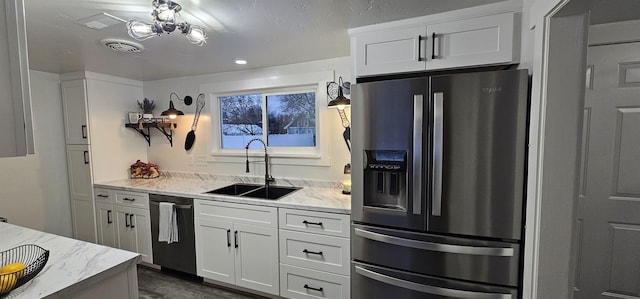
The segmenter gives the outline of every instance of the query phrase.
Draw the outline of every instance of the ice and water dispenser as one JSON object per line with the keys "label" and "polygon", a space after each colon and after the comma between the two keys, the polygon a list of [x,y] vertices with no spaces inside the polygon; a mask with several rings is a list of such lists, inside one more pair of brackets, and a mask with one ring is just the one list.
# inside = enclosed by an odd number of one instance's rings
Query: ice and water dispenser
{"label": "ice and water dispenser", "polygon": [[403,150],[364,150],[365,162],[363,173],[364,175],[364,207],[380,208],[393,210],[406,211],[407,207],[407,168],[407,151]]}

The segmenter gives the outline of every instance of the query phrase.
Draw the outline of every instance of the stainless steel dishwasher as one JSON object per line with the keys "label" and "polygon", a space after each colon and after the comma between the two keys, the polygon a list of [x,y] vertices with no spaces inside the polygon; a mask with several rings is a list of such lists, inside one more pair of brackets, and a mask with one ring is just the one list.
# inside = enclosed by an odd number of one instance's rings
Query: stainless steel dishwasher
{"label": "stainless steel dishwasher", "polygon": [[[151,224],[152,240],[153,262],[161,267],[196,275],[196,258],[195,247],[194,218],[193,199],[171,196],[155,194],[150,194],[149,197]],[[159,223],[159,202],[168,202],[173,203],[177,214],[178,238],[178,242],[174,242],[170,244],[158,241]]]}

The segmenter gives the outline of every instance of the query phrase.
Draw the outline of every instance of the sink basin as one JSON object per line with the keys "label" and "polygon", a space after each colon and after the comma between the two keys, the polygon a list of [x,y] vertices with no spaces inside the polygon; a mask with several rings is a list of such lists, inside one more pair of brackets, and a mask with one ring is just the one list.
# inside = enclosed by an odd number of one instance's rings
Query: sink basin
{"label": "sink basin", "polygon": [[255,198],[272,200],[276,200],[294,191],[301,189],[301,187],[277,186],[271,186],[265,187],[264,185],[252,184],[237,183],[206,192],[206,194],[212,194],[229,195]]}
{"label": "sink basin", "polygon": [[270,186],[264,187],[242,194],[241,196],[246,197],[259,198],[264,199],[275,200],[280,198],[290,193],[301,189],[300,187],[296,187],[274,186]]}
{"label": "sink basin", "polygon": [[224,187],[209,191],[205,192],[206,193],[214,194],[231,195],[240,195],[259,188],[263,188],[265,186],[263,185],[238,183],[237,183],[235,184],[229,185]]}

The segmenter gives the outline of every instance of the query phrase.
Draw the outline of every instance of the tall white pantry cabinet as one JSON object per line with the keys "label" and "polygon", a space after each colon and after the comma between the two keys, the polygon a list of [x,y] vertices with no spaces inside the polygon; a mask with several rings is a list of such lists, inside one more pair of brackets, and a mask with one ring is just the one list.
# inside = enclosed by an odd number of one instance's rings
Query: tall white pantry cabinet
{"label": "tall white pantry cabinet", "polygon": [[146,161],[146,143],[137,136],[135,131],[124,127],[127,111],[137,111],[137,101],[142,99],[142,82],[88,72],[76,72],[61,75],[61,84],[65,131],[66,148],[73,231],[73,238],[90,242],[97,242],[93,183],[128,178],[128,166],[138,159]]}

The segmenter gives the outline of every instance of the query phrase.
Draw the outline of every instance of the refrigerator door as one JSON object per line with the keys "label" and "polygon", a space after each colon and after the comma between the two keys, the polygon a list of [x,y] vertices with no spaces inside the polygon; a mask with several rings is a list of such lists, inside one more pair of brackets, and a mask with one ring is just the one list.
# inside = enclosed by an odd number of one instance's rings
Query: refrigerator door
{"label": "refrigerator door", "polygon": [[426,170],[422,156],[428,149],[426,121],[424,118],[429,109],[428,78],[405,79],[368,83],[360,83],[352,86],[352,139],[353,143],[352,162],[353,169],[352,178],[352,220],[356,222],[418,230],[426,230],[426,217],[425,185],[430,173]]}
{"label": "refrigerator door", "polygon": [[520,240],[523,227],[522,214],[524,193],[528,99],[528,75],[526,69],[436,76],[431,78],[431,94],[433,111],[433,124],[432,172],[428,229],[431,232],[516,240]]}
{"label": "refrigerator door", "polygon": [[508,288],[441,278],[423,275],[361,263],[353,262],[351,275],[352,279],[351,298],[356,299],[386,299],[391,298],[414,299],[459,299],[463,298],[470,299],[518,299],[518,292],[516,288]]}
{"label": "refrigerator door", "polygon": [[519,277],[520,245],[516,243],[490,241],[440,236],[436,235],[373,227],[353,224],[351,234],[352,261],[400,269],[415,273],[490,284],[517,287],[519,283]]}

